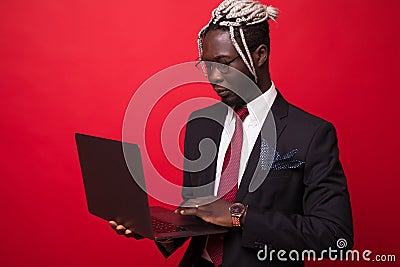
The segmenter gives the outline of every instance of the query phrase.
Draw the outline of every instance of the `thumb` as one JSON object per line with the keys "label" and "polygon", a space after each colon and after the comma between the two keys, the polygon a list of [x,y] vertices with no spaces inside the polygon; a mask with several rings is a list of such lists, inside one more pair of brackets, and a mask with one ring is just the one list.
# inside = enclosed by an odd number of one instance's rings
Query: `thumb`
{"label": "thumb", "polygon": [[186,208],[184,209],[180,209],[178,213],[182,215],[197,215],[197,209],[195,208]]}

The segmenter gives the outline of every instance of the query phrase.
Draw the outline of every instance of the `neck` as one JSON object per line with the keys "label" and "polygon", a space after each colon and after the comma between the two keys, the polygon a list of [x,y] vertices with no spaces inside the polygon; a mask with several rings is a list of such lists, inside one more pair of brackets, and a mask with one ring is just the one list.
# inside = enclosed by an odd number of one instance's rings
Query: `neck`
{"label": "neck", "polygon": [[272,84],[269,73],[267,72],[268,73],[263,73],[263,75],[258,75],[258,80],[255,88],[252,89],[254,90],[249,90],[247,96],[246,94],[246,99],[243,100],[247,103],[249,103],[255,99],[260,96],[264,93],[269,90]]}
{"label": "neck", "polygon": [[269,90],[272,84],[272,82],[269,73],[266,74],[268,75],[263,75],[258,77],[258,81],[257,84],[261,92],[264,93],[268,90]]}
{"label": "neck", "polygon": [[249,103],[269,90],[272,84],[272,82],[268,74],[264,76],[258,76],[258,80],[256,86],[253,90],[249,90],[249,91],[246,97],[247,97],[244,101],[247,103]]}

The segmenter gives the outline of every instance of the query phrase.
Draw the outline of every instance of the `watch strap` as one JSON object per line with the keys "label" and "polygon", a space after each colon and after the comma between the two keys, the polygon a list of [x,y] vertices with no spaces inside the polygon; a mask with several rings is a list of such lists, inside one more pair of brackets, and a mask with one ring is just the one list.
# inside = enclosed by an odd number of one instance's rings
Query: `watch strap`
{"label": "watch strap", "polygon": [[232,222],[234,227],[240,227],[241,225],[240,221],[240,217],[238,216],[233,216],[232,214]]}

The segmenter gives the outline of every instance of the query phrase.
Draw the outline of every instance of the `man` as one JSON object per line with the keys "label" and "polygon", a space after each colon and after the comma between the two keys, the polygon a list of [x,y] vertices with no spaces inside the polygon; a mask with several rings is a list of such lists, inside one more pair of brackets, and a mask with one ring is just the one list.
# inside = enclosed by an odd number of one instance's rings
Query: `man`
{"label": "man", "polygon": [[[229,227],[229,232],[223,236],[219,235],[193,237],[179,266],[293,266],[304,266],[303,261],[281,261],[276,258],[268,261],[262,261],[256,256],[260,250],[277,251],[281,249],[302,251],[312,249],[318,253],[328,248],[337,249],[337,240],[347,241],[347,250],[353,246],[352,216],[346,181],[339,159],[335,129],[331,123],[307,113],[287,102],[274,86],[269,73],[269,57],[270,47],[268,19],[276,20],[278,12],[275,8],[246,0],[225,0],[213,11],[211,21],[199,32],[199,43],[200,63],[215,91],[222,98],[220,103],[193,113],[187,125],[185,140],[185,163],[183,196],[186,202],[176,212],[182,215],[195,215],[210,223]],[[218,148],[217,157],[207,166],[200,170],[192,170],[191,162],[201,157],[199,150],[200,142],[206,139],[212,139]],[[177,239],[157,244],[167,257],[185,241]],[[244,89],[238,70],[257,85],[257,90],[249,86]],[[112,221],[111,226],[118,232],[129,236],[133,233]],[[263,130],[270,131],[271,119],[275,122],[276,136],[263,135]],[[258,185],[251,187],[259,175],[263,176]]]}

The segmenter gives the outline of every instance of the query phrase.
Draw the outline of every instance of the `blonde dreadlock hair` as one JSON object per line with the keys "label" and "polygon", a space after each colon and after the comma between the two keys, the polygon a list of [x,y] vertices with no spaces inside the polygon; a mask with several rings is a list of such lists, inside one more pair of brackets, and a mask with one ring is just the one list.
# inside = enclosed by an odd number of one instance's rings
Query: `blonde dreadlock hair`
{"label": "blonde dreadlock hair", "polygon": [[[203,39],[206,33],[211,29],[218,29],[229,30],[231,40],[236,50],[257,82],[257,77],[253,60],[251,56],[252,49],[257,49],[253,45],[250,49],[246,40],[246,31],[250,32],[256,28],[262,32],[262,33],[266,39],[269,52],[269,26],[267,20],[271,19],[275,21],[278,16],[278,9],[271,6],[267,6],[262,4],[257,1],[249,0],[224,0],[217,8],[212,11],[212,16],[208,24],[201,29],[198,35],[198,43],[199,57],[202,58],[202,53]],[[242,43],[243,49],[240,46],[238,39]],[[239,34],[236,33],[238,29]]]}

